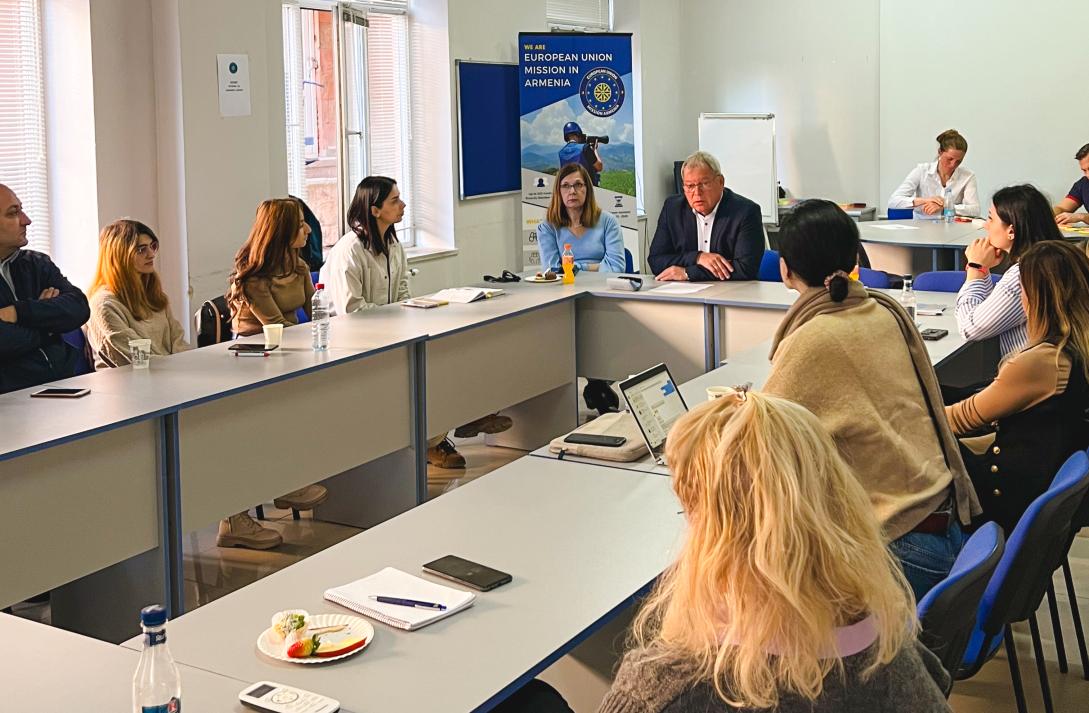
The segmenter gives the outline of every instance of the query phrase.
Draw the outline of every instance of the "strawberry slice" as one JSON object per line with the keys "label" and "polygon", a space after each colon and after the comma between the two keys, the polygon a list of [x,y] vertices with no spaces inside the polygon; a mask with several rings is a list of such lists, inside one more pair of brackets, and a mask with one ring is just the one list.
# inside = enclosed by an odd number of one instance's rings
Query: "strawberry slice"
{"label": "strawberry slice", "polygon": [[306,658],[312,656],[319,645],[319,636],[312,636],[294,643],[288,647],[287,654],[288,658]]}

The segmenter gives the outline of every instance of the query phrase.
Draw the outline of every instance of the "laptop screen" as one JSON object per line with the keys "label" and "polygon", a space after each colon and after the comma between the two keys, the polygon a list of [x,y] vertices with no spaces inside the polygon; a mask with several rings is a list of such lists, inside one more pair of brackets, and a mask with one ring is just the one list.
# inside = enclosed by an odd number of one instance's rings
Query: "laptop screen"
{"label": "laptop screen", "polygon": [[669,431],[675,421],[686,412],[687,408],[664,363],[621,383],[621,389],[635,418],[643,433],[652,452],[657,453],[664,444]]}

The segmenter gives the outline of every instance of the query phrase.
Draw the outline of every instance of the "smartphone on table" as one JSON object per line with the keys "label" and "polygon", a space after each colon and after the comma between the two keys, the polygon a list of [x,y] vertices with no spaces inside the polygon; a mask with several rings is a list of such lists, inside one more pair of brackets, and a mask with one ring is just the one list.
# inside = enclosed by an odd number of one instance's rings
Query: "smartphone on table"
{"label": "smartphone on table", "polygon": [[44,398],[79,398],[90,393],[90,388],[69,388],[49,387],[30,394],[31,397]]}
{"label": "smartphone on table", "polygon": [[479,591],[489,591],[509,582],[513,579],[510,574],[452,555],[448,555],[423,565],[423,571],[430,574],[463,584]]}

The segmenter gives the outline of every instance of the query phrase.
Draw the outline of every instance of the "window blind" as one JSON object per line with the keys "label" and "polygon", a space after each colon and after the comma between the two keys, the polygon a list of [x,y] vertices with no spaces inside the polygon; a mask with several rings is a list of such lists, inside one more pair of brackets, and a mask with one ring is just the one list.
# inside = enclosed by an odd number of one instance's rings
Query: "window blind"
{"label": "window blind", "polygon": [[407,203],[404,219],[398,227],[399,237],[407,244],[413,244],[413,192],[411,171],[409,90],[408,39],[408,17],[404,14],[393,14],[372,11],[368,13],[366,72],[366,95],[369,141],[368,172],[373,175],[385,175],[397,181]]}
{"label": "window blind", "polygon": [[49,216],[43,76],[41,11],[40,0],[0,0],[0,84],[0,182],[11,188],[19,197],[33,222],[28,231],[29,249],[50,253],[51,243]]}
{"label": "window blind", "polygon": [[304,201],[308,200],[307,189],[303,174],[304,161],[303,148],[303,58],[301,20],[301,11],[299,5],[285,4],[283,8],[284,73],[285,86],[286,138],[288,164],[288,192]]}
{"label": "window blind", "polygon": [[595,31],[611,31],[611,5],[610,0],[546,0],[546,14],[549,25],[555,27],[581,29]]}

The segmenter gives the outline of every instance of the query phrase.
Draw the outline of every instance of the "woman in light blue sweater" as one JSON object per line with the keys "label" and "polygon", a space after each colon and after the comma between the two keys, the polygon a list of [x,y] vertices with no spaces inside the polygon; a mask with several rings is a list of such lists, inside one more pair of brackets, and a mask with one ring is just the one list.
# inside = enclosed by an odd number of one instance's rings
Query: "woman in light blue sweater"
{"label": "woman in light blue sweater", "polygon": [[625,269],[624,245],[619,224],[615,216],[601,210],[596,203],[590,178],[585,169],[577,163],[563,166],[555,177],[551,201],[545,220],[538,225],[537,231],[541,262],[544,268],[559,269],[564,244],[570,243],[578,270],[622,273]]}

